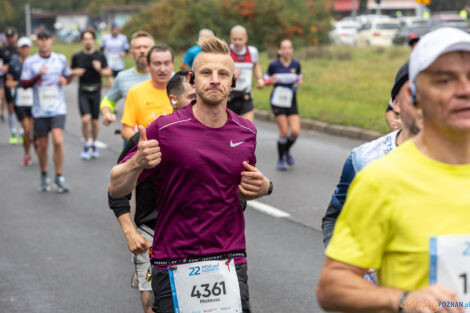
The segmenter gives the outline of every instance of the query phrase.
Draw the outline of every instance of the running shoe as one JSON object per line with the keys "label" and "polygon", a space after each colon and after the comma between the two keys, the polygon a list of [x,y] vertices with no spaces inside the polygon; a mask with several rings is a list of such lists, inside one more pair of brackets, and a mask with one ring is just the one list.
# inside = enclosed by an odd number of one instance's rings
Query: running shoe
{"label": "running shoe", "polygon": [[48,176],[46,172],[46,174],[42,174],[41,172],[40,183],[40,185],[39,190],[44,192],[45,191],[49,191],[50,189],[50,181]]}
{"label": "running shoe", "polygon": [[17,134],[12,134],[9,139],[9,143],[13,145],[19,144],[18,143],[18,139],[16,135]]}
{"label": "running shoe", "polygon": [[277,165],[277,169],[283,171],[287,170],[287,167],[283,159],[282,159],[278,161]]}
{"label": "running shoe", "polygon": [[23,166],[31,166],[32,164],[32,157],[29,155],[25,155],[23,158],[22,162]]}
{"label": "running shoe", "polygon": [[98,158],[99,156],[99,152],[97,147],[95,146],[97,145],[93,145],[90,147],[91,153],[91,158]]}
{"label": "running shoe", "polygon": [[20,144],[23,144],[24,142],[23,135],[18,135],[18,140]]}
{"label": "running shoe", "polygon": [[91,156],[90,149],[88,146],[84,146],[82,152],[81,150],[81,154],[80,157],[85,160],[90,160]]}
{"label": "running shoe", "polygon": [[287,165],[292,166],[293,166],[295,162],[293,157],[289,154],[291,153],[287,153],[285,158],[286,160]]}
{"label": "running shoe", "polygon": [[54,182],[54,186],[56,191],[60,193],[65,193],[69,191],[69,187],[65,180],[65,178],[61,175],[56,175]]}

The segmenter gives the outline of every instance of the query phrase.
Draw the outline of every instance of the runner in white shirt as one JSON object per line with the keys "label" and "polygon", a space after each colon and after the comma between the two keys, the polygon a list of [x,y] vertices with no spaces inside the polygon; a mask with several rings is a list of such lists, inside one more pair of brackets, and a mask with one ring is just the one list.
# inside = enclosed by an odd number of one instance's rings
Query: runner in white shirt
{"label": "runner in white shirt", "polygon": [[116,23],[113,23],[111,27],[111,33],[103,36],[100,47],[102,52],[104,52],[107,60],[107,62],[112,71],[112,77],[109,78],[109,86],[112,86],[114,79],[120,71],[124,70],[125,66],[124,59],[129,50],[129,45],[127,37],[123,34],[119,33],[119,28]]}
{"label": "runner in white shirt", "polygon": [[63,132],[65,124],[66,106],[63,87],[71,81],[71,71],[65,56],[51,51],[53,40],[49,31],[43,30],[37,34],[37,43],[39,52],[27,58],[23,65],[21,79],[22,87],[25,88],[33,87],[33,102],[32,113],[34,121],[34,135],[37,139],[38,149],[37,151],[41,170],[40,191],[46,191],[50,190],[48,173],[47,174],[48,146],[48,136],[50,131],[52,134],[54,153],[53,159],[56,173],[54,183],[55,189],[59,192],[68,192],[69,188],[62,174],[64,157],[63,136]]}

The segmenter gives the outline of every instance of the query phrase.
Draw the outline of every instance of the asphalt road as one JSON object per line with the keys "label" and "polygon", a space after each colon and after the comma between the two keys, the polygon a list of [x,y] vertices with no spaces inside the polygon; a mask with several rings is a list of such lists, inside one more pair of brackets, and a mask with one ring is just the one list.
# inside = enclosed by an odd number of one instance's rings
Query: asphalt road
{"label": "asphalt road", "polygon": [[[69,194],[43,193],[38,191],[39,171],[36,157],[32,167],[21,167],[22,147],[7,145],[8,129],[6,124],[0,124],[0,169],[3,178],[0,182],[0,207],[2,215],[0,222],[0,313],[32,312],[36,313],[67,312],[142,312],[137,291],[129,288],[133,265],[122,234],[112,211],[108,209],[106,194],[110,171],[122,146],[122,139],[114,134],[115,126],[102,129],[100,140],[107,145],[97,160],[83,161],[79,158],[81,143],[79,116],[76,101],[76,84],[66,88],[68,112],[65,136],[65,149],[66,157],[64,173],[72,189]],[[258,130],[257,167],[275,183],[274,194],[259,200],[291,215],[286,218],[277,218],[260,212],[249,206],[246,215],[246,226],[250,293],[253,312],[322,312],[317,303],[315,294],[316,284],[324,258],[320,229],[321,218],[337,181],[345,158],[358,141],[312,132],[304,132],[292,150],[297,164],[286,172],[279,172],[275,169],[277,132],[274,124],[256,121]],[[52,163],[48,174],[53,176]]]}

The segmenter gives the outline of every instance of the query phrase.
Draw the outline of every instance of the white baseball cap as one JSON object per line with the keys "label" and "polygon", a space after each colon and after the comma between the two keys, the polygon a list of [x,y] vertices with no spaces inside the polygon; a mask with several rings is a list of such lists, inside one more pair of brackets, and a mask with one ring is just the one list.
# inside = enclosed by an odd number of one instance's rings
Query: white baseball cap
{"label": "white baseball cap", "polygon": [[470,34],[458,29],[449,27],[443,27],[424,35],[420,40],[411,54],[409,62],[409,76],[412,90],[415,94],[415,81],[419,73],[428,68],[437,58],[446,53],[456,51],[470,51]]}
{"label": "white baseball cap", "polygon": [[32,41],[27,37],[22,37],[18,39],[17,46],[20,47],[26,46],[31,47],[32,45]]}

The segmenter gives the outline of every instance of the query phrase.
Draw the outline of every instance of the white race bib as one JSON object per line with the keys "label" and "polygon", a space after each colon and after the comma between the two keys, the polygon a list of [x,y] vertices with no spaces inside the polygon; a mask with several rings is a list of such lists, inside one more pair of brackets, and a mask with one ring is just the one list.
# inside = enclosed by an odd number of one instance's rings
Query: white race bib
{"label": "white race bib", "polygon": [[25,88],[17,88],[16,91],[16,105],[19,106],[31,107],[33,104],[33,89],[31,88],[23,89]]}
{"label": "white race bib", "polygon": [[231,313],[242,312],[241,299],[237,275],[233,259],[228,262],[228,260],[214,261],[205,261],[180,265],[177,265],[175,269],[168,268],[175,311],[177,313],[210,312],[216,313],[220,312],[227,313]]}
{"label": "white race bib", "polygon": [[54,85],[55,86],[45,86],[39,87],[39,102],[40,106],[46,109],[50,109],[55,107],[59,105],[59,87]]}
{"label": "white race bib", "polygon": [[433,237],[430,238],[430,263],[429,284],[437,283],[453,290],[457,292],[461,300],[465,303],[470,301],[470,234],[464,235],[449,235]]}
{"label": "white race bib", "polygon": [[286,108],[290,108],[292,106],[293,90],[290,88],[279,86],[278,86],[274,88],[274,89],[271,101],[272,105],[274,105],[278,107]]}
{"label": "white race bib", "polygon": [[112,53],[108,54],[108,59],[109,67],[114,68],[121,66],[121,61],[122,63],[121,57],[119,53]]}
{"label": "white race bib", "polygon": [[235,90],[239,91],[243,91],[247,92],[251,91],[252,85],[252,71],[250,70],[242,70],[237,78],[236,86]]}

